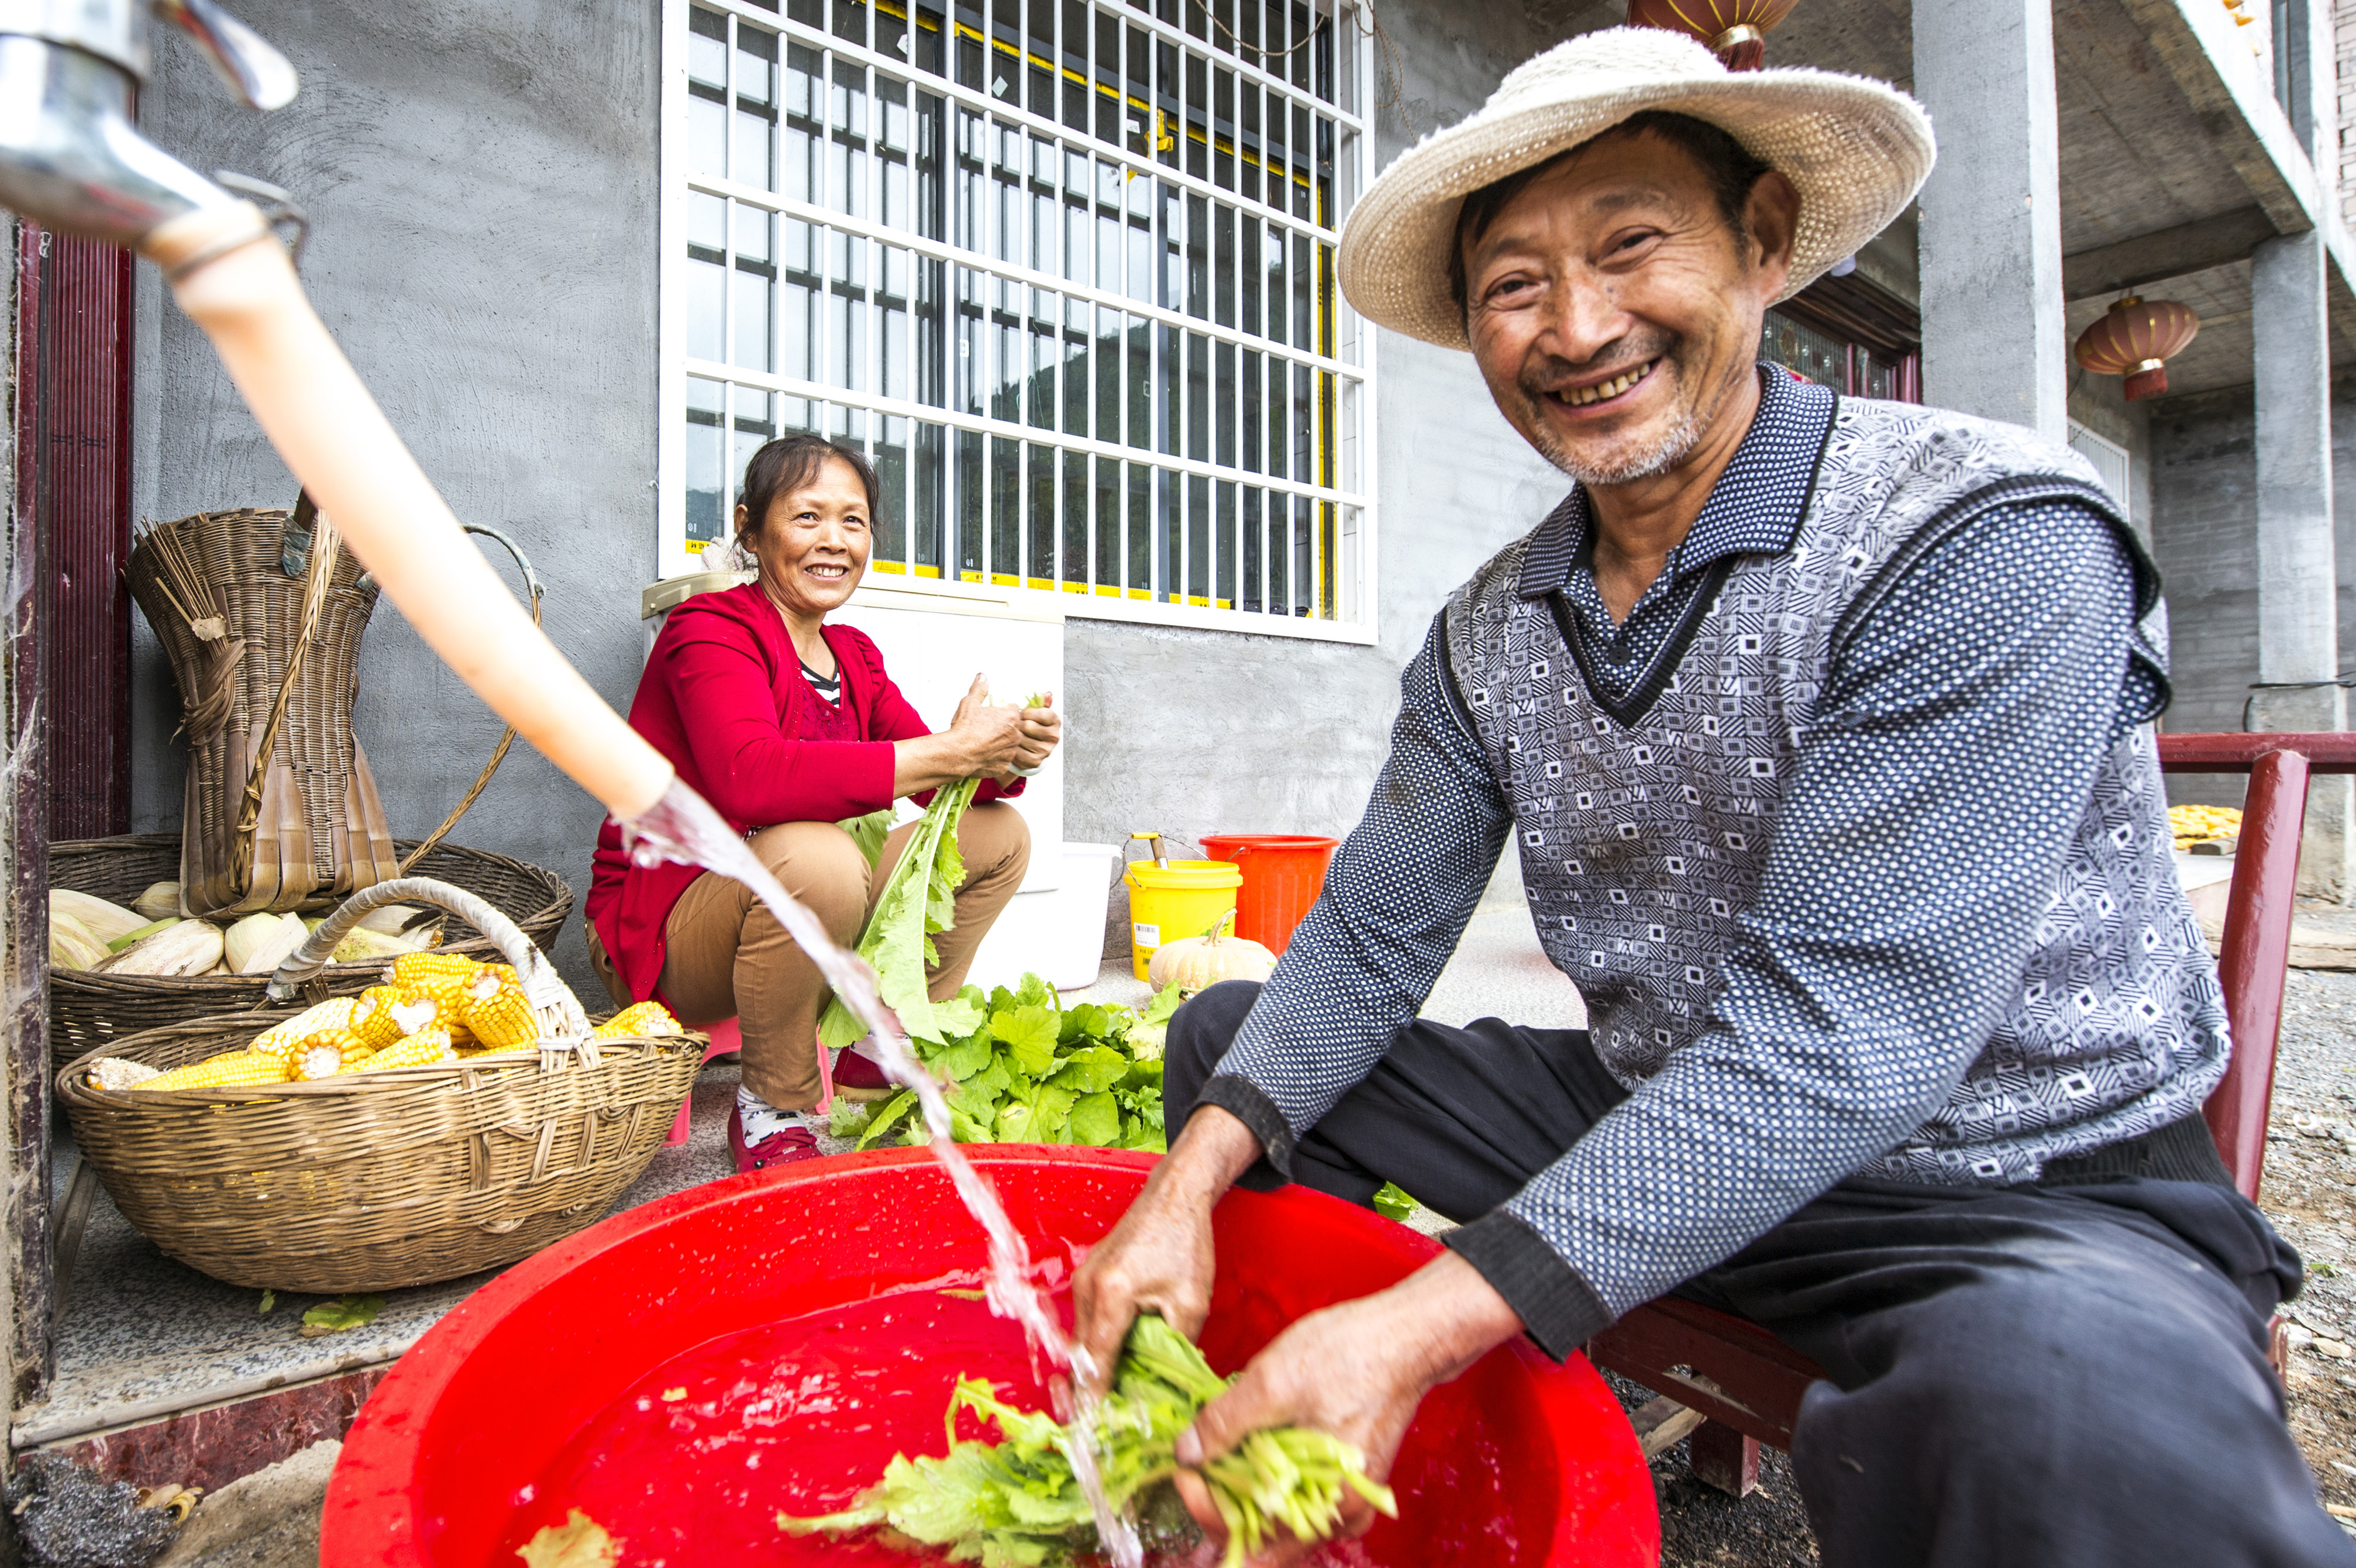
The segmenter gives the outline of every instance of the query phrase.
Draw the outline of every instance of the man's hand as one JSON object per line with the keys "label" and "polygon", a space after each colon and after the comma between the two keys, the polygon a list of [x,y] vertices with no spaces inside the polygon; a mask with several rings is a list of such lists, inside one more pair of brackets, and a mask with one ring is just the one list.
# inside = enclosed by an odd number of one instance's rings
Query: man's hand
{"label": "man's hand", "polygon": [[[1387,1291],[1315,1312],[1293,1323],[1251,1361],[1231,1390],[1205,1406],[1175,1446],[1179,1464],[1192,1467],[1228,1451],[1249,1432],[1286,1424],[1312,1428],[1348,1441],[1365,1453],[1366,1475],[1380,1482],[1387,1477],[1403,1435],[1426,1392],[1457,1376],[1487,1351],[1524,1329],[1519,1317],[1470,1264],[1449,1253]],[[1205,1484],[1193,1468],[1183,1468],[1175,1484],[1191,1514],[1215,1541],[1226,1532]],[[1342,1537],[1354,1538],[1366,1531],[1376,1517],[1372,1505],[1350,1491],[1343,1502]],[[1253,1559],[1255,1568],[1297,1562],[1315,1544],[1288,1541]]]}
{"label": "man's hand", "polygon": [[1178,1139],[1115,1229],[1091,1250],[1074,1279],[1075,1341],[1092,1360],[1097,1392],[1108,1387],[1123,1339],[1139,1311],[1156,1311],[1190,1340],[1197,1337],[1206,1317],[1215,1266],[1210,1212],[1229,1186],[1261,1156],[1261,1144],[1242,1121],[1217,1106],[1203,1106],[1191,1116]]}

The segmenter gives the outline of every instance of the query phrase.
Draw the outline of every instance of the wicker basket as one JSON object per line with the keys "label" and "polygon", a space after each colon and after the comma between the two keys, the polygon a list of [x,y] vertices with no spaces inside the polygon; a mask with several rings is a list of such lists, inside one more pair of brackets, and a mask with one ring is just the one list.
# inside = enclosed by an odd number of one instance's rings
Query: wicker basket
{"label": "wicker basket", "polygon": [[[135,1033],[184,1020],[263,1006],[268,976],[163,977],[111,975],[52,968],[48,982],[49,1024],[53,1068]],[[471,891],[507,914],[541,951],[549,951],[573,909],[573,892],[555,873],[509,858],[445,843],[432,848],[417,865],[418,873]],[[51,885],[92,894],[126,906],[153,882],[175,879],[179,865],[180,837],[176,834],[150,834],[53,843],[49,848]],[[354,994],[377,981],[384,965],[380,962],[327,965],[309,984],[316,996]],[[444,949],[484,959],[495,957],[496,945],[455,916],[445,924]],[[405,855],[413,845],[403,840],[398,848]]]}
{"label": "wicker basket", "polygon": [[[229,1284],[327,1295],[431,1284],[516,1261],[594,1221],[643,1170],[667,1134],[702,1063],[703,1036],[544,1044],[541,1052],[366,1073],[262,1088],[112,1092],[88,1083],[89,1061],[108,1054],[166,1069],[239,1046],[291,1011],[281,1008],[181,1021],[122,1040],[60,1071],[57,1083],[80,1149],[127,1221],[170,1257]],[[557,983],[511,926],[498,944],[532,987]]]}

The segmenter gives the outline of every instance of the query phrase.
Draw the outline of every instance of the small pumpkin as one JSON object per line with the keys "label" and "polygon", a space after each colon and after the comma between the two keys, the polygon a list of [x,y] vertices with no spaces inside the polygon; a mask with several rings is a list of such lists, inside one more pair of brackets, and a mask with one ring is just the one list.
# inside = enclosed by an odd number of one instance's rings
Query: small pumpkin
{"label": "small pumpkin", "polygon": [[1156,988],[1174,984],[1189,996],[1226,980],[1267,981],[1276,965],[1276,955],[1260,943],[1224,934],[1235,913],[1229,909],[1201,936],[1173,941],[1157,949],[1149,964],[1148,978]]}

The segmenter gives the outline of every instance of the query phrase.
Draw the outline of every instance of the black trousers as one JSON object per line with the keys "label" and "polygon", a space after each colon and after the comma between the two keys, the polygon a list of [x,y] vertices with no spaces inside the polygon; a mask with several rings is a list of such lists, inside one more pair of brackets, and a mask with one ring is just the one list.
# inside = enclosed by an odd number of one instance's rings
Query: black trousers
{"label": "black trousers", "polygon": [[[1826,1568],[2075,1568],[2356,1563],[2356,1546],[2319,1505],[2313,1477],[2286,1428],[2281,1391],[2265,1360],[2266,1320],[2300,1280],[2300,1262],[2252,1204],[2217,1182],[2112,1174],[1991,1190],[1851,1180],[1811,1203],[1681,1292],[1753,1320],[1825,1368],[1795,1424],[1792,1462]],[[1460,1222],[1505,1201],[1626,1095],[1579,1032],[1517,1029],[1491,1018],[1462,1030],[1419,1021],[1404,1028],[1379,1066],[1299,1141],[1291,1163],[1293,1179],[1363,1205],[1387,1179]],[[1232,982],[1205,991],[1176,1013],[1167,1037],[1165,1094],[1179,1126],[1257,997],[1258,986]],[[1245,1182],[1264,1188],[1280,1180],[1263,1163]]]}

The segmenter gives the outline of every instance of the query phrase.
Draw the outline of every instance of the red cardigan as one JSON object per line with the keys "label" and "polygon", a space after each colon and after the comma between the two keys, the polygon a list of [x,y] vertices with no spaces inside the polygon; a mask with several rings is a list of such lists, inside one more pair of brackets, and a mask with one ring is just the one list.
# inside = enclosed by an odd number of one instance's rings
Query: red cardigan
{"label": "red cardigan", "polygon": [[[838,821],[890,806],[896,763],[894,741],[933,732],[892,682],[873,640],[848,625],[821,628],[842,680],[840,702],[830,706],[811,690],[779,613],[756,582],[693,597],[672,611],[650,651],[628,720],[739,833],[791,821]],[[667,916],[702,869],[676,863],[638,868],[623,853],[618,826],[609,819],[600,831],[584,913],[635,999],[653,997],[664,963]],[[984,781],[978,801],[1022,793]]]}

